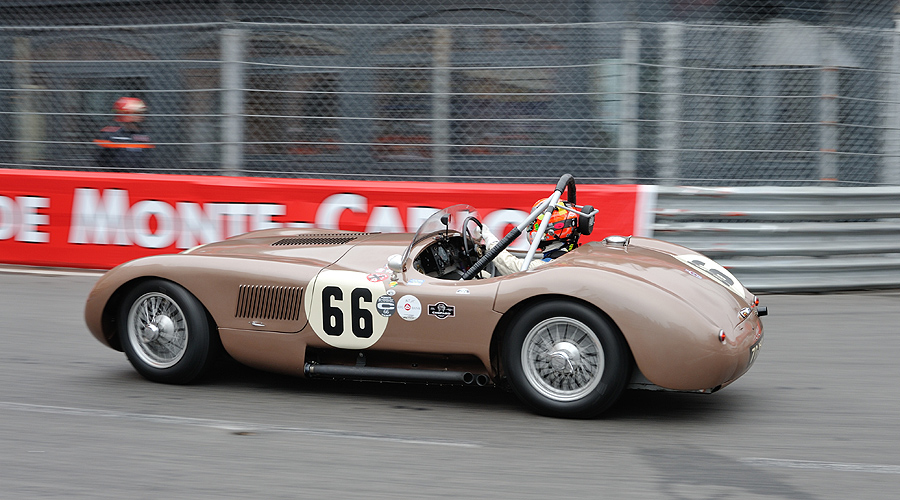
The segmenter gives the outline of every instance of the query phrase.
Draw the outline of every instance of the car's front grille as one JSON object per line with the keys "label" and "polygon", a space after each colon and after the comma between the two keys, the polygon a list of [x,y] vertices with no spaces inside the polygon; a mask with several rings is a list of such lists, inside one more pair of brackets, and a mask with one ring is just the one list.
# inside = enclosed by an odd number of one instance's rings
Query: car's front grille
{"label": "car's front grille", "polygon": [[302,303],[302,287],[295,287],[264,285],[240,285],[235,317],[246,318],[296,321],[299,320]]}
{"label": "car's front grille", "polygon": [[294,237],[287,237],[273,243],[272,246],[281,246],[338,245],[345,244],[362,236],[374,233],[336,233],[332,234],[326,233],[319,234],[301,235]]}

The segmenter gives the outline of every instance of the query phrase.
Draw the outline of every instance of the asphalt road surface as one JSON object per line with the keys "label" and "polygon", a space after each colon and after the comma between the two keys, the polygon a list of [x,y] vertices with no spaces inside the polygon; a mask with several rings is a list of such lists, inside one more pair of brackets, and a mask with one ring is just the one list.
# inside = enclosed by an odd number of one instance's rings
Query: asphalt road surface
{"label": "asphalt road surface", "polygon": [[145,381],[132,370],[124,355],[104,347],[89,334],[82,320],[83,302],[96,277],[85,275],[54,276],[0,272],[0,499],[65,498],[118,499],[309,498],[415,498],[896,499],[900,494],[900,366],[900,292],[821,295],[764,295],[769,311],[764,347],[752,371],[731,386],[713,395],[630,392],[602,418],[585,422],[533,416],[510,395],[497,389],[308,381],[264,373],[237,366],[199,386],[166,386]]}

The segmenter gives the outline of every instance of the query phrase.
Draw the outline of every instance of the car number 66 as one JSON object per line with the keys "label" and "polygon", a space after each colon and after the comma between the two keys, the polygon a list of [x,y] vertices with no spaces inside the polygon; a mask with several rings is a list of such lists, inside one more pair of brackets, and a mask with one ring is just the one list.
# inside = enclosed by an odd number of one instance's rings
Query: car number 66
{"label": "car number 66", "polygon": [[352,349],[363,349],[371,346],[380,339],[386,328],[388,318],[376,312],[376,299],[385,293],[384,286],[381,282],[370,282],[364,273],[335,270],[324,270],[315,279],[311,292],[307,294],[305,307],[310,325],[320,339],[334,347]]}
{"label": "car number 66", "polygon": [[[360,338],[370,338],[373,332],[372,322],[373,316],[369,310],[364,308],[362,303],[372,303],[372,292],[366,288],[354,288],[350,294],[351,328],[353,335]],[[344,331],[343,312],[341,308],[334,305],[336,300],[339,304],[343,297],[343,292],[341,288],[336,286],[325,286],[322,292],[322,303],[323,329],[328,336],[341,336]]]}

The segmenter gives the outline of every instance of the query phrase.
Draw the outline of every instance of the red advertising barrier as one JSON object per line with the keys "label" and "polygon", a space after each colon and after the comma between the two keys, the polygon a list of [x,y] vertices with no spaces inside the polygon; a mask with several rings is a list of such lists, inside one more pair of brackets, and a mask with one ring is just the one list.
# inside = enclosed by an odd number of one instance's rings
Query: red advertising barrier
{"label": "red advertising barrier", "polygon": [[[279,227],[312,227],[361,231],[412,232],[435,210],[457,203],[467,203],[477,208],[483,221],[500,237],[525,216],[537,199],[549,196],[555,185],[511,184],[481,184],[252,178],[13,170],[0,170],[0,262],[10,264],[107,269],[134,258],[163,253],[175,253],[199,244],[217,241],[252,230]],[[652,190],[642,185],[578,185],[577,202],[600,208],[593,235],[582,241],[598,240],[609,234],[644,234],[643,216],[652,208]]]}

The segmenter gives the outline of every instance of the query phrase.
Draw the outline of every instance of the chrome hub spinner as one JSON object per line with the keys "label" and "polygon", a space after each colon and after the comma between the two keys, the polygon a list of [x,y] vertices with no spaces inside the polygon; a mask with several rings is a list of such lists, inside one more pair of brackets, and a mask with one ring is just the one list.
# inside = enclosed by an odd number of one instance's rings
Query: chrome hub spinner
{"label": "chrome hub spinner", "polygon": [[141,330],[141,341],[146,344],[154,342],[158,340],[162,337],[163,340],[172,338],[175,333],[175,323],[169,316],[163,315],[157,316]]}
{"label": "chrome hub spinner", "polygon": [[576,368],[580,363],[581,355],[578,347],[570,342],[563,341],[557,343],[552,347],[552,351],[547,354],[550,365],[554,370],[563,374],[573,374]]}

